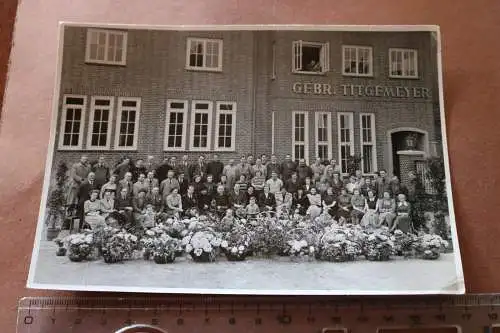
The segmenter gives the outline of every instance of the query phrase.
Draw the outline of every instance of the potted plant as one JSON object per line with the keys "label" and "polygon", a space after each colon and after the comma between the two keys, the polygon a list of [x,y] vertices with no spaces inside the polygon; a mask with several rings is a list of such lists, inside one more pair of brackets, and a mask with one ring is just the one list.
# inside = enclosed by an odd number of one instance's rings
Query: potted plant
{"label": "potted plant", "polygon": [[155,237],[152,242],[152,253],[153,259],[156,264],[162,264],[173,263],[177,256],[177,252],[180,247],[180,240],[169,236],[166,234],[162,234],[158,237]]}
{"label": "potted plant", "polygon": [[443,251],[448,245],[447,241],[442,239],[439,235],[435,234],[421,234],[418,238],[417,242],[417,246],[416,248],[418,253],[422,259],[433,260],[438,259]]}
{"label": "potted plant", "polygon": [[46,226],[47,224],[46,239],[50,241],[54,240],[57,236],[63,223],[63,220],[65,216],[65,204],[66,200],[65,193],[65,185],[68,177],[67,174],[68,168],[65,162],[60,162],[58,165],[55,176],[55,182],[49,194],[47,205]]}
{"label": "potted plant", "polygon": [[387,227],[382,227],[379,229],[375,229],[372,233],[368,235],[364,243],[363,250],[366,259],[370,261],[388,261],[395,252],[394,237],[390,233]]}
{"label": "potted plant", "polygon": [[122,261],[131,257],[133,252],[137,247],[138,238],[134,235],[123,230],[119,232],[104,240],[104,243],[102,249],[102,255],[105,263],[117,263]]}
{"label": "potted plant", "polygon": [[64,240],[67,245],[68,253],[68,257],[71,261],[76,262],[80,262],[87,259],[91,254],[93,249],[94,241],[92,232],[89,231],[87,232],[70,235]]}
{"label": "potted plant", "polygon": [[206,263],[215,261],[220,249],[220,247],[222,240],[219,235],[212,231],[211,229],[207,228],[206,230],[194,231],[191,232],[182,239],[182,245],[185,249],[185,252],[189,254],[194,262]]}
{"label": "potted plant", "polygon": [[253,232],[243,226],[236,226],[233,230],[225,234],[221,243],[221,248],[228,261],[243,261],[252,254],[253,236]]}

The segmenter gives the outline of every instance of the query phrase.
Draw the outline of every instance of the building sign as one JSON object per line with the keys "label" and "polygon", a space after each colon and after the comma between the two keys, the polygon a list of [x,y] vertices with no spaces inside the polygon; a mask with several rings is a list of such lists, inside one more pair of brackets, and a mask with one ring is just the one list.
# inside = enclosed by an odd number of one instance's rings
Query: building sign
{"label": "building sign", "polygon": [[343,84],[335,86],[328,83],[296,82],[292,84],[292,91],[297,94],[312,95],[339,95],[353,97],[364,97],[407,98],[426,99],[431,97],[430,89],[422,87],[389,86],[377,85],[367,85]]}

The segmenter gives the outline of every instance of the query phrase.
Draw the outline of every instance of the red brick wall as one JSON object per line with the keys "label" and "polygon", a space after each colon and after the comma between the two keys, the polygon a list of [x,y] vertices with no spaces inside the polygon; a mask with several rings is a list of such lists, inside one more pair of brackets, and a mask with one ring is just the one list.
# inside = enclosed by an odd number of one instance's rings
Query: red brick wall
{"label": "red brick wall", "polygon": [[[103,153],[113,163],[124,154],[137,158],[152,154],[161,159],[165,155],[181,155],[186,152],[163,152],[166,99],[209,100],[214,102],[212,128],[215,133],[215,101],[237,101],[237,131],[235,152],[219,152],[223,160],[234,158],[246,153],[271,153],[271,115],[275,110],[275,152],[280,158],[292,152],[292,111],[309,111],[309,157],[314,159],[315,151],[314,111],[326,111],[332,113],[333,158],[338,158],[337,141],[337,112],[354,112],[355,153],[359,153],[359,112],[374,113],[376,118],[377,152],[378,168],[387,168],[387,131],[400,127],[413,127],[428,131],[430,141],[440,141],[436,111],[433,107],[438,97],[435,89],[436,73],[435,62],[431,55],[436,54],[430,33],[391,33],[262,31],[258,32],[242,31],[188,32],[131,30],[128,34],[128,49],[126,67],[84,64],[86,29],[72,27],[66,29],[64,41],[63,73],[61,84],[61,101],[63,94],[83,94],[88,96],[99,95],[140,97],[142,101],[139,132],[138,150],[133,152],[122,152],[113,150],[106,152],[84,151],[92,159]],[[401,98],[298,95],[291,91],[294,82],[311,82],[326,83],[334,85],[349,84],[418,87],[425,87],[431,90],[432,98],[415,100]],[[223,73],[185,71],[186,39],[191,37],[223,38]],[[305,41],[330,42],[330,72],[320,76],[295,74],[291,73],[292,55],[292,41],[301,39]],[[343,44],[372,46],[374,58],[374,76],[369,78],[344,77],[341,73],[342,54],[341,49]],[[388,51],[389,47],[418,48],[419,70],[420,77],[416,79],[392,79],[388,77]],[[82,151],[56,151],[55,160],[77,160]],[[200,152],[187,152],[194,161]],[[113,125],[112,145],[114,141],[114,129]],[[273,78],[273,66],[276,74]]]}

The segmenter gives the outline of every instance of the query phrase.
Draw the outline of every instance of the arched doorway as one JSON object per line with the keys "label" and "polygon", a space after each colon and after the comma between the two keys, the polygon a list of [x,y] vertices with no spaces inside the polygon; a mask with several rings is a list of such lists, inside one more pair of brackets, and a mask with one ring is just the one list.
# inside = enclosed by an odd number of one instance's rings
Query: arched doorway
{"label": "arched doorway", "polygon": [[404,183],[406,179],[407,175],[410,170],[414,170],[416,161],[425,159],[429,154],[429,143],[428,132],[417,128],[405,127],[389,130],[387,134],[388,144],[388,173],[397,176]]}

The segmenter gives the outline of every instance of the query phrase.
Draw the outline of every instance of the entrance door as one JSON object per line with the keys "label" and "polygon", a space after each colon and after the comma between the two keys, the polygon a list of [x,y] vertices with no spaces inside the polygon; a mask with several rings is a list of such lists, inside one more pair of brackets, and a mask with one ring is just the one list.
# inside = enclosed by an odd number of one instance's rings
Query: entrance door
{"label": "entrance door", "polygon": [[415,171],[415,164],[417,160],[421,160],[426,156],[427,138],[427,134],[423,132],[415,130],[401,130],[397,131],[393,131],[390,135],[391,149],[390,149],[392,160],[392,174],[400,179],[402,183],[404,183],[410,171]]}

